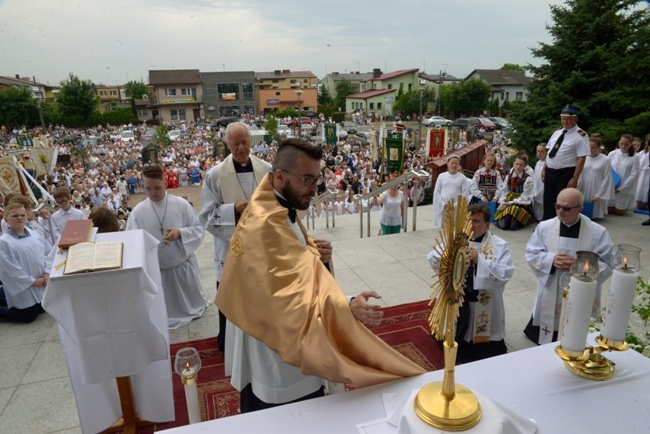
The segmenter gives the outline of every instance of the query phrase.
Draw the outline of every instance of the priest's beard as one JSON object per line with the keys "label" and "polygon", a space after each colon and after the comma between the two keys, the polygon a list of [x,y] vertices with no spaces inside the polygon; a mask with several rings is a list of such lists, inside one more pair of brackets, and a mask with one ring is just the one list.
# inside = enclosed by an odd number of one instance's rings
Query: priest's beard
{"label": "priest's beard", "polygon": [[309,207],[312,198],[314,197],[314,193],[311,191],[305,194],[302,194],[291,187],[290,183],[286,183],[284,186],[283,191],[280,192],[282,195],[288,202],[291,206],[298,210],[307,210]]}

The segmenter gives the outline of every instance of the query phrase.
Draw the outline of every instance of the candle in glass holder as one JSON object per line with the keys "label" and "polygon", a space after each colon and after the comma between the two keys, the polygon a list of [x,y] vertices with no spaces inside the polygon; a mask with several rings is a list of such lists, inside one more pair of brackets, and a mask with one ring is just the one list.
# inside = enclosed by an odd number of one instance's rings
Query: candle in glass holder
{"label": "candle in glass holder", "polygon": [[198,399],[197,375],[201,367],[201,359],[196,349],[189,347],[180,349],[177,353],[174,364],[175,371],[180,375],[184,388],[190,424],[201,422],[200,411]]}
{"label": "candle in glass holder", "polygon": [[571,279],[561,340],[561,345],[563,349],[576,352],[583,352],[586,345],[586,339],[588,334],[591,315],[596,292],[597,284],[596,280],[589,280],[574,276]]}

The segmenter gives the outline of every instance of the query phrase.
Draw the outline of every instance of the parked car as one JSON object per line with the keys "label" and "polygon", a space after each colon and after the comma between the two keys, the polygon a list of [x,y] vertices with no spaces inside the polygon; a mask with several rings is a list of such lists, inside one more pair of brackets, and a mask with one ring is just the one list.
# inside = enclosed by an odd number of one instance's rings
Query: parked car
{"label": "parked car", "polygon": [[[311,124],[313,120],[307,117],[302,117],[300,118],[301,124]],[[293,119],[290,121],[285,122],[284,125],[288,126],[292,126],[293,124],[297,122],[297,118],[295,119]]]}
{"label": "parked car", "polygon": [[354,139],[358,142],[363,146],[367,145],[369,142],[369,137],[367,133],[363,132],[357,132],[355,135]]}
{"label": "parked car", "polygon": [[508,128],[510,124],[507,120],[501,117],[489,117],[488,119],[495,123],[497,131],[498,130],[503,130]]}
{"label": "parked car", "polygon": [[341,127],[345,130],[347,134],[356,134],[357,132],[356,126],[355,123],[351,122],[345,122],[345,121],[341,123]]}
{"label": "parked car", "polygon": [[217,126],[222,127],[220,126],[226,127],[228,124],[236,122],[243,121],[239,118],[237,117],[223,117],[221,118],[216,120],[215,123]]}
{"label": "parked car", "polygon": [[181,136],[181,131],[179,130],[173,130],[168,132],[168,136],[171,141],[175,141],[177,138]]}
{"label": "parked car", "polygon": [[120,133],[120,137],[122,141],[126,142],[130,142],[134,141],[135,136],[132,130],[125,130]]}
{"label": "parked car", "polygon": [[452,121],[443,117],[439,116],[431,116],[433,117],[423,119],[422,124],[426,126],[439,127],[447,127],[451,126],[452,122]]}
{"label": "parked car", "polygon": [[278,134],[279,134],[284,137],[291,135],[292,131],[292,130],[289,126],[281,124],[282,125],[278,125],[277,130]]}
{"label": "parked car", "polygon": [[487,118],[483,117],[477,119],[479,119],[479,128],[483,128],[486,132],[492,132],[495,130],[496,126],[494,123]]}
{"label": "parked car", "polygon": [[478,128],[479,123],[478,118],[459,118],[454,121],[451,126],[453,127],[457,127],[461,129],[465,129],[469,126],[467,125],[472,125],[477,128]]}

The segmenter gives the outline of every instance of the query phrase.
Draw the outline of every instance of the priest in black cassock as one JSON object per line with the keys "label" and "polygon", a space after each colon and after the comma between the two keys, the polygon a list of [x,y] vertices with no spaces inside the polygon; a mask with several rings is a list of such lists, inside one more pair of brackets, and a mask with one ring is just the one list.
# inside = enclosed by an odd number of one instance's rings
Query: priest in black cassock
{"label": "priest in black cassock", "polygon": [[537,344],[543,344],[558,340],[559,319],[562,301],[562,289],[560,285],[563,274],[568,272],[576,257],[576,251],[590,251],[600,255],[598,264],[601,274],[598,280],[596,297],[592,310],[592,317],[598,317],[600,313],[600,299],[602,283],[613,273],[610,264],[614,244],[605,228],[593,222],[581,213],[584,201],[582,193],[575,188],[566,188],[560,192],[554,205],[558,217],[541,222],[537,227],[528,242],[526,248],[526,260],[538,279],[537,292],[533,307],[532,317],[524,331],[527,337]]}

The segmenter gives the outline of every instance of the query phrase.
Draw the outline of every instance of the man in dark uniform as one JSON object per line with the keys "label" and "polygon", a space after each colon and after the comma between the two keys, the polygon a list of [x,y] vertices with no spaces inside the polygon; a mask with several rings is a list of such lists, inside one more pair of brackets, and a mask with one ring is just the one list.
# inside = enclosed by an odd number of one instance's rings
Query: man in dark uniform
{"label": "man in dark uniform", "polygon": [[579,178],[586,160],[586,156],[590,155],[589,139],[588,134],[577,126],[579,109],[572,105],[566,105],[561,111],[562,128],[555,131],[546,145],[548,153],[542,176],[544,184],[544,211],[542,220],[553,219],[556,215],[554,207],[555,201],[560,191],[567,187],[577,188]]}

